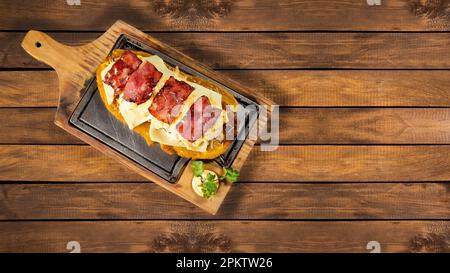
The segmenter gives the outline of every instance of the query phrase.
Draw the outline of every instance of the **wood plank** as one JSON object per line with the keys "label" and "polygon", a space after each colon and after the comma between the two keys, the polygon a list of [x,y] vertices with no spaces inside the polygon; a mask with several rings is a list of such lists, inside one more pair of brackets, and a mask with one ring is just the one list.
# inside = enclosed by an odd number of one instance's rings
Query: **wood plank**
{"label": "wood plank", "polygon": [[[450,71],[442,70],[317,70],[310,71],[298,70],[225,70],[220,72],[249,86],[283,106],[401,106],[450,106]],[[55,71],[0,71],[0,107],[56,107],[58,98],[58,80]]]}
{"label": "wood plank", "polygon": [[[280,134],[279,139],[281,144],[450,144],[450,108],[412,108],[408,109],[388,108],[281,108],[279,118]],[[0,143],[7,144],[82,144],[83,142],[60,129],[53,123],[56,108],[0,108],[0,122],[4,129],[0,133]]]}
{"label": "wood plank", "polygon": [[382,252],[449,252],[450,222],[446,221],[341,221],[314,222],[292,221],[177,221],[117,221],[95,222],[0,222],[0,252],[70,252],[66,248],[68,241],[78,241],[81,247],[81,252],[369,252],[366,245],[371,241],[378,241]]}
{"label": "wood plank", "polygon": [[[281,146],[272,152],[262,151],[257,147],[251,153],[242,170],[241,181],[295,182],[300,181],[308,182],[325,181],[335,182],[384,181],[426,182],[431,181],[450,181],[450,146],[435,145],[367,146],[359,145],[355,146],[309,145],[307,146]],[[61,146],[45,145],[0,145],[0,167],[1,181],[76,181],[83,182],[118,181],[123,182],[132,181],[145,181],[143,178],[103,155],[89,146],[79,146],[65,145]]]}
{"label": "wood plank", "polygon": [[4,130],[0,130],[0,143],[15,144],[21,143],[26,144],[83,144],[82,141],[72,136],[54,124],[56,108],[4,108],[0,110],[0,124],[4,125]]}
{"label": "wood plank", "polygon": [[405,109],[393,108],[309,108],[294,109],[289,108],[280,110],[280,144],[287,144],[447,144],[450,140],[450,109],[424,108]]}
{"label": "wood plank", "polygon": [[253,87],[282,106],[394,106],[450,106],[450,71],[442,70],[314,70],[310,71],[306,70],[231,70],[221,72],[249,86]]}
{"label": "wood plank", "polygon": [[103,1],[81,0],[79,6],[68,6],[65,1],[53,1],[37,0],[31,1],[22,0],[18,1],[0,1],[0,25],[2,30],[8,29],[27,30],[31,28],[46,30],[104,30],[117,20],[121,19],[143,30],[161,31],[184,30],[230,31],[269,30],[369,30],[373,31],[388,30],[450,30],[449,24],[448,1],[404,1],[400,0],[380,1],[381,5],[370,6],[367,1],[354,1],[350,0],[294,1],[247,0],[235,1],[226,0],[216,1],[146,1],[142,0],[132,1]]}
{"label": "wood plank", "polygon": [[58,100],[58,79],[55,71],[0,71],[0,107],[56,107]]}
{"label": "wood plank", "polygon": [[[270,69],[321,68],[392,69],[450,69],[450,33],[331,33],[327,32],[313,33],[291,33],[151,33],[152,36],[215,69]],[[19,45],[25,33],[11,32],[0,32],[0,40],[3,45],[0,54],[0,68],[47,68],[49,67],[33,59],[25,53]],[[73,45],[88,43],[98,37],[101,33],[49,33],[52,37],[59,41]]]}
{"label": "wood plank", "polygon": [[206,213],[195,206],[171,194],[154,183],[111,183],[15,184],[0,184],[0,220],[79,219],[249,219],[414,219],[448,219],[450,208],[449,183],[424,183],[420,184],[398,183],[351,183],[329,184],[315,183],[307,184],[285,183],[236,183],[233,187],[218,213],[214,216]]}

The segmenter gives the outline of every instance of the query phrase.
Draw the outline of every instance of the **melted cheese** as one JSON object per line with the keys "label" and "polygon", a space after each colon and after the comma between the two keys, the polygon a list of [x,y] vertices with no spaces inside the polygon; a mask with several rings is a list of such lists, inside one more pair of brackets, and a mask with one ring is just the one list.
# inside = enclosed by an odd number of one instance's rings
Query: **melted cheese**
{"label": "melted cheese", "polygon": [[150,114],[148,110],[151,104],[151,100],[147,100],[146,102],[139,104],[139,105],[133,102],[129,102],[124,99],[122,94],[118,100],[119,110],[122,116],[130,129],[132,129],[141,124],[149,120],[150,118]]}

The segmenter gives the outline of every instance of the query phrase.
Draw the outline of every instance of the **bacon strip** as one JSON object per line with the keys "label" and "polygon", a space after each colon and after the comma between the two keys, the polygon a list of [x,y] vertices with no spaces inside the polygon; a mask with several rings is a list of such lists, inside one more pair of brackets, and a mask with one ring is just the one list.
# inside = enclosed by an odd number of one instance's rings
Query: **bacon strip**
{"label": "bacon strip", "polygon": [[202,137],[206,131],[208,131],[214,125],[218,118],[222,110],[211,106],[209,99],[205,96],[202,96],[192,105],[186,115],[183,119],[178,125],[177,129],[180,134],[186,139],[191,142],[193,142]]}
{"label": "bacon strip", "polygon": [[192,92],[194,88],[185,82],[176,80],[172,75],[165,83],[163,87],[156,95],[149,109],[150,113],[159,120],[166,123],[170,123],[176,118],[178,114],[180,109],[180,105],[185,101]]}
{"label": "bacon strip", "polygon": [[139,67],[136,71],[132,73],[127,82],[124,89],[123,96],[124,99],[130,102],[134,102],[140,104],[146,101],[151,97],[153,88],[154,88],[160,79],[163,74],[157,70],[154,65],[150,63],[145,61]]}
{"label": "bacon strip", "polygon": [[119,95],[125,86],[131,74],[138,69],[142,61],[133,53],[130,51],[125,51],[121,58],[116,62],[114,64],[105,76],[104,82],[114,88],[115,97]]}

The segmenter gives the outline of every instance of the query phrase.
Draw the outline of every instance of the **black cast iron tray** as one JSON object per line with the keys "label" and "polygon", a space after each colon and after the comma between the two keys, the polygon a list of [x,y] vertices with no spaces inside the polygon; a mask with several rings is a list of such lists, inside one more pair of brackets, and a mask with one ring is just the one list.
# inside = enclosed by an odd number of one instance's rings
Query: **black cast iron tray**
{"label": "black cast iron tray", "polygon": [[[170,183],[175,183],[182,172],[189,159],[180,157],[177,155],[170,155],[161,150],[160,146],[156,143],[149,145],[146,142],[140,135],[129,129],[127,125],[116,119],[106,108],[100,96],[97,85],[95,75],[89,82],[82,94],[82,98],[69,119],[70,124],[74,126],[124,155],[138,164],[156,174]],[[173,66],[178,66],[180,70],[188,74],[210,81],[223,88],[234,96],[242,107],[246,107],[252,104],[256,113],[247,112],[245,122],[237,131],[238,138],[234,140],[226,152],[214,160],[220,165],[224,167],[230,167],[237,155],[249,133],[249,128],[252,128],[257,118],[259,107],[255,102],[243,96],[229,88],[209,78],[195,70],[149,46],[137,41],[130,37],[125,35],[121,35],[115,44],[111,51],[115,49],[122,49],[142,51],[161,57],[164,61]]]}

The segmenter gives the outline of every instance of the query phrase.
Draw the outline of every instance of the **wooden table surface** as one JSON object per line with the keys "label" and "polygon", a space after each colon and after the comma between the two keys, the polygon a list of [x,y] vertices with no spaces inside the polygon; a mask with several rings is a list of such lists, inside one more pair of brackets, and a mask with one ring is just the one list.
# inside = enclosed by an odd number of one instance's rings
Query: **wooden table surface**
{"label": "wooden table surface", "polygon": [[[0,5],[0,183],[0,252],[69,252],[66,245],[71,241],[79,242],[82,252],[222,251],[241,252],[370,252],[372,246],[382,252],[450,252],[450,5],[449,1],[402,0],[240,1],[221,0],[195,1],[128,1],[58,0],[11,1],[1,0]],[[46,30],[54,38],[71,45],[82,44],[95,39],[118,19],[122,19],[200,61],[270,97],[280,105],[280,147],[274,152],[253,151],[243,169],[240,182],[235,184],[217,215],[212,216],[135,174],[59,129],[53,123],[58,91],[57,75],[47,66],[29,57],[19,45],[28,29]]]}

